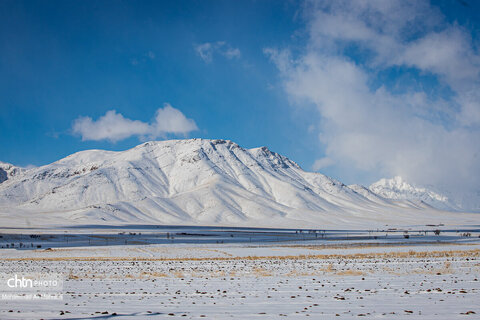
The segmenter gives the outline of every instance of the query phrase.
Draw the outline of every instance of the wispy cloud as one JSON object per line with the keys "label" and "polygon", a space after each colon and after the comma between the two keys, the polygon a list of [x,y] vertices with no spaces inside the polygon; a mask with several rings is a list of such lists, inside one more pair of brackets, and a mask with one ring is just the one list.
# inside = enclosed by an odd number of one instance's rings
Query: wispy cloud
{"label": "wispy cloud", "polygon": [[134,66],[136,66],[142,63],[145,63],[150,60],[154,60],[156,58],[156,54],[152,51],[149,51],[145,53],[139,56],[138,56],[131,58],[130,63]]}
{"label": "wispy cloud", "polygon": [[179,110],[174,108],[169,104],[165,104],[164,108],[160,108],[156,111],[155,118],[150,124],[139,120],[133,120],[126,118],[121,114],[113,110],[108,111],[96,121],[89,117],[79,117],[73,122],[72,132],[77,135],[81,136],[83,141],[90,140],[106,140],[114,142],[134,136],[138,136],[142,140],[146,138],[155,139],[153,138],[164,137],[168,134],[185,135],[192,131],[198,130],[197,126],[194,120],[188,118]]}
{"label": "wispy cloud", "polygon": [[241,55],[240,50],[237,48],[229,48],[223,52],[221,52],[223,55],[229,59],[239,58]]}
{"label": "wispy cloud", "polygon": [[315,171],[317,171],[327,167],[331,166],[335,164],[335,161],[332,159],[327,157],[323,157],[314,161],[314,165],[313,163],[312,168]]}
{"label": "wispy cloud", "polygon": [[202,60],[206,63],[212,63],[214,54],[217,53],[229,59],[233,59],[240,58],[241,54],[240,49],[232,47],[224,41],[219,41],[215,42],[207,42],[193,46],[195,50]]}
{"label": "wispy cloud", "polygon": [[[276,65],[281,73],[285,90],[295,104],[313,104],[321,118],[320,123],[319,142],[325,149],[326,157],[315,161],[315,170],[333,164],[348,172],[356,171],[369,172],[372,177],[400,175],[416,183],[430,183],[465,189],[479,189],[480,163],[478,157],[480,150],[480,57],[468,30],[456,24],[449,24],[437,9],[425,1],[349,1],[308,2],[306,12],[309,40],[302,53],[294,57],[286,47],[280,50],[269,48],[263,50]],[[391,84],[384,84],[378,75],[399,69],[403,78],[388,77]],[[425,90],[432,82],[426,83],[422,76],[433,80],[435,90]],[[436,94],[448,90],[451,94]]]}

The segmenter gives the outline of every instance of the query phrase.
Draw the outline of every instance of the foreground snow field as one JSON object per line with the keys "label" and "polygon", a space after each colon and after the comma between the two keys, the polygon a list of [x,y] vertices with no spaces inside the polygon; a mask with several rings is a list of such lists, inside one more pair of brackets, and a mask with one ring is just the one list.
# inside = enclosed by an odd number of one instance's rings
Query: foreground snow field
{"label": "foreground snow field", "polygon": [[[328,318],[350,318],[360,316],[367,318],[400,319],[461,319],[478,317],[480,294],[480,240],[477,235],[467,237],[460,235],[440,238],[428,237],[421,241],[405,237],[341,239],[301,239],[299,235],[294,241],[265,242],[265,231],[253,233],[253,240],[225,243],[208,242],[201,244],[187,242],[146,244],[83,246],[59,245],[44,239],[42,249],[0,249],[0,273],[13,273],[46,272],[64,274],[63,300],[24,301],[20,300],[0,300],[0,319],[155,319],[159,318],[216,319]],[[2,239],[13,236],[3,230]]]}

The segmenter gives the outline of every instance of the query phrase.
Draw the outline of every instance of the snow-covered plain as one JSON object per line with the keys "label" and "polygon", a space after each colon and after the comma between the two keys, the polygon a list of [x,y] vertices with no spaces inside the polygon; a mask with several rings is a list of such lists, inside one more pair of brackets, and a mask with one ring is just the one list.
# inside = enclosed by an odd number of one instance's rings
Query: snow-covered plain
{"label": "snow-covered plain", "polygon": [[412,239],[375,240],[371,242],[348,240],[317,240],[269,243],[255,242],[234,243],[127,245],[26,250],[12,249],[0,249],[0,273],[54,272],[64,274],[63,300],[22,301],[18,300],[0,300],[0,319],[155,319],[159,318],[216,319],[232,319],[331,318],[350,318],[359,316],[378,319],[455,319],[474,318],[480,314],[478,303],[480,296],[480,238],[458,236],[458,241],[428,242],[420,244]]}
{"label": "snow-covered plain", "polygon": [[367,188],[360,185],[349,186],[319,173],[306,172],[294,162],[266,148],[245,149],[230,141],[192,139],[174,141],[148,142],[123,152],[93,150],[80,152],[43,167],[24,169],[0,162],[0,274],[28,274],[33,272],[61,274],[65,280],[62,291],[63,300],[16,300],[0,299],[0,319],[148,319],[165,318],[212,319],[349,318],[361,316],[368,318],[452,319],[479,316],[480,242],[479,213],[462,212],[441,194],[411,185],[398,178],[381,181]]}

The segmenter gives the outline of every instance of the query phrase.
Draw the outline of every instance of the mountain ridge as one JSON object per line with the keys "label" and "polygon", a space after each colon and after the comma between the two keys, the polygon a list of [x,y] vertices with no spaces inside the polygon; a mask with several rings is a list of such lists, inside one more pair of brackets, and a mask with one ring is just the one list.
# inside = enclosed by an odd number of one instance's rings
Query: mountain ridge
{"label": "mountain ridge", "polygon": [[[267,225],[329,225],[381,223],[392,221],[417,222],[413,217],[420,212],[429,219],[446,216],[443,211],[410,199],[390,199],[374,193],[371,189],[360,186],[347,186],[339,181],[319,173],[304,171],[297,163],[265,147],[246,149],[229,140],[187,139],[183,140],[153,141],[146,142],[125,151],[86,150],[75,153],[48,165],[26,170],[0,183],[0,218],[10,216],[16,212],[22,212],[21,217],[39,216],[31,212],[57,217],[65,223],[75,223],[97,221],[115,221],[123,223],[145,222],[169,224]],[[395,213],[395,220],[385,212]]]}
{"label": "mountain ridge", "polygon": [[26,169],[12,165],[13,164],[2,162],[0,160],[0,183],[1,183],[21,173],[26,170]]}

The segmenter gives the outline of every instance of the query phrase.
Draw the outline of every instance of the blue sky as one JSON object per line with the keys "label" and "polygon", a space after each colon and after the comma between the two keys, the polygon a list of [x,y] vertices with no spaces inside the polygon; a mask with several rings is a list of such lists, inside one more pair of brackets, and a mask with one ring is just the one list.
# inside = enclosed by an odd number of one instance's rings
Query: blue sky
{"label": "blue sky", "polygon": [[[359,1],[58,1],[4,1],[0,5],[0,160],[22,166],[47,164],[77,151],[94,148],[122,150],[135,146],[145,140],[191,137],[230,139],[245,147],[265,146],[290,158],[308,170],[315,169],[348,183],[370,183],[383,176],[401,175],[419,183],[448,183],[453,175],[465,177],[478,172],[479,99],[474,90],[479,82],[479,4],[473,1],[392,1],[393,8],[386,8],[382,1],[361,5]],[[443,178],[438,175],[459,165],[464,167]],[[467,183],[470,188],[478,188],[473,180]],[[458,177],[455,186],[463,182]]]}

